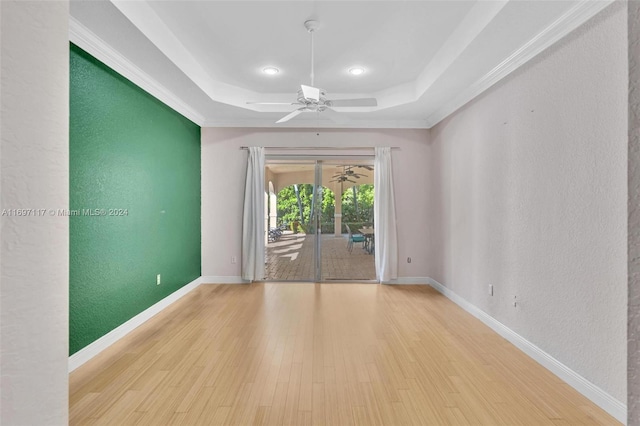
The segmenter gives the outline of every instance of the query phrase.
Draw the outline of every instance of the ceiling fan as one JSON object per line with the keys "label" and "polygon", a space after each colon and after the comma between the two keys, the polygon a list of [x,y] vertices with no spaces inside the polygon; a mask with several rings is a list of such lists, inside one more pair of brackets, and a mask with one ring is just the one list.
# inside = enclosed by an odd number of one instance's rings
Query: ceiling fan
{"label": "ceiling fan", "polygon": [[328,182],[341,182],[339,183],[346,182],[357,183],[357,182],[350,179],[346,176],[341,175],[336,178],[338,179],[334,179]]}
{"label": "ceiling fan", "polygon": [[[356,183],[356,181],[350,179],[360,179],[361,177],[365,177],[369,176],[360,173],[357,173],[352,170],[353,166],[343,166],[343,172],[337,174],[333,176],[334,180],[329,181],[332,182],[343,182],[347,181],[349,182]],[[357,167],[361,167],[359,166],[354,166]]]}
{"label": "ceiling fan", "polygon": [[373,166],[367,165],[357,165],[353,166],[350,167],[352,167],[363,168],[369,171],[373,171]]}
{"label": "ceiling fan", "polygon": [[303,24],[311,36],[311,86],[301,84],[299,91],[298,89],[296,102],[287,103],[277,102],[247,102],[247,104],[266,105],[295,105],[300,107],[276,122],[277,124],[285,122],[304,112],[325,112],[332,119],[337,119],[334,115],[337,112],[331,107],[372,107],[377,106],[377,100],[373,98],[341,99],[327,99],[325,90],[320,88],[314,87],[314,50],[313,33],[320,28],[319,22],[314,20],[307,20]]}

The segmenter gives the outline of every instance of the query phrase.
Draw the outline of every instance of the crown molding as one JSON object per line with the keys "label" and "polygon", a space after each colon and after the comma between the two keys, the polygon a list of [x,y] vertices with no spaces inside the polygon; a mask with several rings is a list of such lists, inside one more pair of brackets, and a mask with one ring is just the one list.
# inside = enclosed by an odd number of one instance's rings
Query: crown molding
{"label": "crown molding", "polygon": [[355,120],[345,123],[338,123],[330,121],[317,122],[315,121],[292,121],[275,125],[275,119],[271,120],[267,119],[253,120],[233,120],[217,121],[208,120],[203,123],[201,127],[227,127],[258,128],[328,128],[337,129],[341,128],[352,129],[429,129],[427,121],[423,120]]}
{"label": "crown molding", "polygon": [[92,55],[115,71],[193,122],[201,126],[203,125],[205,118],[180,98],[135,65],[70,15],[69,20],[69,40]]}
{"label": "crown molding", "polygon": [[427,127],[431,128],[501,80],[571,32],[614,2],[614,0],[583,0],[574,6],[494,68],[447,103],[440,107],[427,118]]}

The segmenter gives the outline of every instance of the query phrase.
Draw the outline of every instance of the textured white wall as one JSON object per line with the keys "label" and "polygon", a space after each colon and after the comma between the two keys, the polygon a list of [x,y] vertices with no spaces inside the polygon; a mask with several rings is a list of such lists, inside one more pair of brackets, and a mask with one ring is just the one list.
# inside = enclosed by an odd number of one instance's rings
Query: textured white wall
{"label": "textured white wall", "polygon": [[[0,280],[0,335],[1,405],[0,422],[4,425],[67,425],[68,410],[68,218],[46,216],[40,217],[1,217]],[[45,1],[39,2],[1,1],[0,5],[1,59],[0,93],[0,159],[1,209],[29,209],[68,208],[68,51],[68,5],[66,1]]]}
{"label": "textured white wall", "polygon": [[629,79],[629,108],[628,191],[629,202],[628,231],[628,287],[628,395],[627,399],[628,409],[628,425],[640,425],[640,419],[640,1],[628,1]]}
{"label": "textured white wall", "polygon": [[[425,130],[340,130],[322,129],[319,136],[313,129],[249,129],[226,128],[202,128],[202,276],[240,276],[240,264],[230,264],[230,256],[241,257],[242,214],[247,155],[247,150],[240,150],[240,146],[280,146],[303,147],[328,146],[366,147],[377,146],[397,146],[401,149],[392,151],[398,227],[399,253],[399,277],[426,277],[427,268],[425,262],[419,260],[427,257],[425,240],[429,235],[423,212],[428,208],[426,194],[418,189],[427,181],[428,173],[425,163],[427,155],[429,132]],[[412,257],[413,263],[407,263],[407,257]]]}
{"label": "textured white wall", "polygon": [[[626,342],[627,266],[626,262],[627,148],[627,78],[626,7],[623,2],[615,4],[431,130],[427,219],[431,220],[432,237],[428,239],[429,275],[621,401],[626,399]],[[494,285],[495,296],[488,295],[489,284]],[[518,308],[513,307],[514,294],[519,300]]]}

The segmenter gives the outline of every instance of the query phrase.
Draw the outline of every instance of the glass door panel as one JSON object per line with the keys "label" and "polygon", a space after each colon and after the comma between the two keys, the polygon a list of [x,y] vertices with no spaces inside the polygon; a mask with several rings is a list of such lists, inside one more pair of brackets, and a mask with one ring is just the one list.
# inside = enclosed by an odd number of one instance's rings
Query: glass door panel
{"label": "glass door panel", "polygon": [[373,239],[373,168],[371,163],[354,160],[344,161],[322,162],[323,190],[321,248],[321,281],[348,281],[352,280],[365,281],[376,279]]}
{"label": "glass door panel", "polygon": [[267,189],[266,227],[267,233],[265,240],[265,277],[267,281],[314,281],[318,280],[317,267],[316,216],[314,212],[316,201],[319,196],[316,183],[316,161],[266,159],[265,178]]}

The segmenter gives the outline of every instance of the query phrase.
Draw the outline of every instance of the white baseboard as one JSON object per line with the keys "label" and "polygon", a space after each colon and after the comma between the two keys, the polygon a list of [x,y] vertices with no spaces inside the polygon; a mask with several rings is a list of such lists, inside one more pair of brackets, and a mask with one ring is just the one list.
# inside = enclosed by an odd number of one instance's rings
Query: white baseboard
{"label": "white baseboard", "polygon": [[383,281],[382,284],[394,285],[398,284],[399,285],[429,285],[430,278],[426,277],[398,277],[397,279],[388,281]]}
{"label": "white baseboard", "polygon": [[166,297],[106,334],[69,357],[68,366],[70,373],[125,336],[132,331],[173,303],[198,287],[201,283],[201,278],[198,278]]}
{"label": "white baseboard", "polygon": [[201,284],[249,284],[250,281],[243,280],[241,276],[201,276]]}
{"label": "white baseboard", "polygon": [[626,425],[627,415],[627,406],[559,361],[509,328],[432,278],[427,278],[428,284],[465,310],[477,318],[526,354],[556,375],[598,406],[622,423]]}

